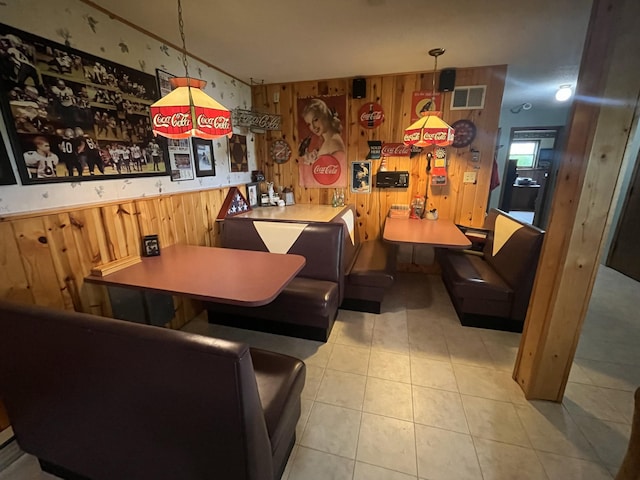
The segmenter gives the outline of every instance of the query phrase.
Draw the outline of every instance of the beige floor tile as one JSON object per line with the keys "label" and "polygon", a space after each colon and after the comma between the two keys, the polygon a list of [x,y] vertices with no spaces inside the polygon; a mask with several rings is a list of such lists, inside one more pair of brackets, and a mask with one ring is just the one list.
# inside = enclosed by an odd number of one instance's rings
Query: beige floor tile
{"label": "beige floor tile", "polygon": [[462,401],[466,415],[470,431],[473,437],[478,437],[521,446],[529,448],[531,447],[528,437],[515,410],[514,405],[509,402],[500,401],[477,397],[462,395]]}
{"label": "beige floor tile", "polygon": [[411,376],[413,385],[417,385],[451,391],[458,392],[458,387],[451,363],[418,357],[411,357]]}
{"label": "beige floor tile", "polygon": [[463,406],[461,397],[459,393],[418,386],[413,386],[414,422],[429,426],[436,427],[461,433],[469,434],[469,430]]}
{"label": "beige floor tile", "polygon": [[573,361],[568,380],[568,382],[586,384],[592,385],[593,383],[589,377],[586,372],[579,364],[579,358],[578,361]]}
{"label": "beige floor tile", "polygon": [[59,477],[50,474],[42,471],[36,457],[28,454],[23,454],[21,457],[11,464],[4,470],[0,471],[0,480],[59,480]]}
{"label": "beige floor tile", "polygon": [[390,470],[380,467],[357,461],[355,467],[354,477],[353,480],[417,480],[416,476]]}
{"label": "beige floor tile", "polygon": [[410,357],[406,355],[392,353],[380,350],[372,349],[370,356],[368,375],[373,377],[402,382],[411,383],[411,378]]}
{"label": "beige floor tile", "polygon": [[354,464],[353,460],[303,447],[299,447],[292,465],[291,471],[288,480],[351,480],[353,476]]}
{"label": "beige floor tile", "polygon": [[438,480],[483,480],[471,436],[446,430],[415,424],[418,470],[418,474],[421,479]]}
{"label": "beige floor tile", "polygon": [[497,369],[511,373],[513,371],[518,352],[519,347],[493,341],[489,341],[485,339],[484,342],[486,348],[492,360],[493,365]]}
{"label": "beige floor tile", "polygon": [[301,413],[296,426],[296,443],[299,443],[301,441],[306,425],[308,419],[314,402],[311,400],[305,398],[301,398]]}
{"label": "beige floor tile", "polygon": [[336,319],[333,326],[328,339],[326,340],[331,343],[335,343],[338,336],[339,336],[343,323]]}
{"label": "beige floor tile", "polygon": [[325,373],[316,396],[316,400],[322,402],[354,409],[361,410],[363,401],[366,381],[367,377],[359,375],[328,369],[326,369]]}
{"label": "beige floor tile", "polygon": [[435,325],[434,327],[430,327],[417,329],[409,327],[409,342],[411,355],[420,356],[443,361],[450,361],[450,356],[449,351],[445,337],[439,325]]}
{"label": "beige floor tile", "polygon": [[626,422],[625,416],[616,407],[612,399],[608,389],[592,385],[588,385],[573,383],[567,383],[563,403],[572,416],[579,415],[588,415],[603,420],[617,422]]}
{"label": "beige floor tile", "polygon": [[343,321],[335,341],[338,344],[350,345],[366,347],[370,347],[373,333],[373,328],[375,321],[373,317],[361,312],[348,312],[352,314]]}
{"label": "beige floor tile", "polygon": [[511,377],[511,373],[488,368],[457,364],[453,364],[456,379],[460,393],[468,395],[475,396],[502,401],[509,401],[515,403],[527,403],[523,393],[518,385]]}
{"label": "beige floor tile", "polygon": [[369,362],[370,349],[367,348],[337,344],[333,349],[326,368],[363,375],[367,374]]}
{"label": "beige floor tile", "polygon": [[414,423],[367,413],[363,413],[357,452],[357,460],[392,470],[414,475],[416,474],[416,457]]}
{"label": "beige floor tile", "polygon": [[306,398],[312,400],[314,400],[316,396],[326,369],[312,365],[306,365],[306,375],[305,384],[303,388],[302,394],[302,398]]}
{"label": "beige floor tile", "polygon": [[476,332],[470,332],[457,329],[445,328],[444,333],[446,340],[448,349],[452,363],[471,365],[494,368],[494,363],[480,335]]}
{"label": "beige floor tile", "polygon": [[640,368],[635,368],[625,365],[586,359],[579,359],[580,366],[594,385],[607,388],[622,390],[633,392],[640,384]]}
{"label": "beige floor tile", "polygon": [[484,480],[549,480],[542,465],[533,449],[483,439],[474,437],[474,441]]}
{"label": "beige floor tile", "polygon": [[406,313],[401,313],[381,315],[376,319],[373,331],[372,342],[372,348],[404,354],[409,354],[408,334],[406,320]]}
{"label": "beige floor tile", "polygon": [[364,412],[387,416],[409,421],[413,421],[412,394],[412,388],[410,384],[397,382],[370,377],[367,381],[363,409]]}
{"label": "beige floor tile", "polygon": [[634,411],[634,392],[610,389],[607,392],[607,397],[609,401],[623,417],[625,423],[631,424]]}
{"label": "beige floor tile", "polygon": [[290,454],[283,473],[281,477],[280,476],[280,480],[288,480],[290,475],[290,474],[296,454],[298,449],[298,445],[296,444],[293,448]]}
{"label": "beige floor tile", "polygon": [[627,448],[630,435],[630,425],[606,421],[589,416],[577,415],[573,414],[571,415],[585,437],[594,448],[600,460],[604,463],[615,467],[619,467],[624,456]]}
{"label": "beige floor tile", "polygon": [[321,367],[326,367],[330,357],[333,348],[335,344],[333,343],[328,343],[316,342],[292,337],[288,352],[283,352],[293,356],[302,360],[308,365],[313,365]]}
{"label": "beige floor tile", "polygon": [[315,402],[312,409],[303,435],[298,445],[349,458],[355,458],[356,450],[361,419],[361,412],[341,407]]}
{"label": "beige floor tile", "polygon": [[528,405],[516,405],[516,410],[534,449],[564,456],[590,460],[597,458],[593,449],[567,411],[561,404],[541,401],[533,401]]}
{"label": "beige floor tile", "polygon": [[549,480],[610,480],[613,478],[605,467],[597,463],[590,461],[581,459],[571,458],[544,452],[538,452],[538,457],[544,468]]}

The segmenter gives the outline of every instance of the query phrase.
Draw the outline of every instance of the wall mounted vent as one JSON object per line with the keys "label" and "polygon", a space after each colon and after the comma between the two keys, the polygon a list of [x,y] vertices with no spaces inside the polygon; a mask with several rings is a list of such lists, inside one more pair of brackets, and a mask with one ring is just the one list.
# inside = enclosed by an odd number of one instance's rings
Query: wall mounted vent
{"label": "wall mounted vent", "polygon": [[451,103],[450,110],[475,109],[483,109],[484,105],[486,90],[486,85],[479,85],[477,86],[465,86],[455,87],[455,88],[451,97]]}

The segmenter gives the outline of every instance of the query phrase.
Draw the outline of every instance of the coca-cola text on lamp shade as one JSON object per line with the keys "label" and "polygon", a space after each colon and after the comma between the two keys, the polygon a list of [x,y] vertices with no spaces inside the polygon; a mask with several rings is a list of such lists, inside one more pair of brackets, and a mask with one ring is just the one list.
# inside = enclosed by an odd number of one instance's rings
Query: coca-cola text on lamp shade
{"label": "coca-cola text on lamp shade", "polygon": [[232,134],[231,117],[231,112],[218,102],[203,92],[202,88],[206,85],[205,81],[188,77],[170,78],[174,90],[150,106],[153,133],[174,139],[184,139],[192,136],[207,139],[213,139]]}
{"label": "coca-cola text on lamp shade", "polygon": [[439,112],[433,112],[429,115],[425,115],[405,129],[403,140],[405,145],[413,145],[421,147],[434,146],[448,146],[453,143],[455,130],[439,117]]}

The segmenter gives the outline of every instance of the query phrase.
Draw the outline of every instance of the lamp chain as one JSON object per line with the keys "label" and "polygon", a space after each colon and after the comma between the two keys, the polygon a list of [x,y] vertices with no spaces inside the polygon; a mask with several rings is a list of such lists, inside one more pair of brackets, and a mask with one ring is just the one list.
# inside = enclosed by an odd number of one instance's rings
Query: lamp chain
{"label": "lamp chain", "polygon": [[185,38],[184,29],[184,24],[182,16],[182,7],[181,0],[178,0],[178,13],[179,27],[182,43],[183,50],[182,55],[183,64],[185,69],[185,77],[189,77],[188,69],[187,54]]}

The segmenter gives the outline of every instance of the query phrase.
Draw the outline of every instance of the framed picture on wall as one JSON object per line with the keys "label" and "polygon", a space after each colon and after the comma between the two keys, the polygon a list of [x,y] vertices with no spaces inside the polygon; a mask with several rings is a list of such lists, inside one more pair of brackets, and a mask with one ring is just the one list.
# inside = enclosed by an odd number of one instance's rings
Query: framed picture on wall
{"label": "framed picture on wall", "polygon": [[23,184],[33,184],[168,175],[166,148],[164,138],[153,138],[149,107],[159,96],[155,76],[108,61],[73,48],[0,24],[0,103],[9,134],[19,173]]}
{"label": "framed picture on wall", "polygon": [[0,185],[8,185],[17,183],[11,166],[4,141],[0,136]]}
{"label": "framed picture on wall", "polygon": [[371,179],[370,175],[371,169],[371,161],[362,161],[360,162],[351,162],[351,192],[356,193],[371,193]]}
{"label": "framed picture on wall", "polygon": [[195,137],[193,137],[192,140],[193,152],[193,156],[195,159],[195,164],[196,176],[200,177],[211,176],[215,176],[215,160],[213,150],[213,144],[211,140],[207,140]]}

